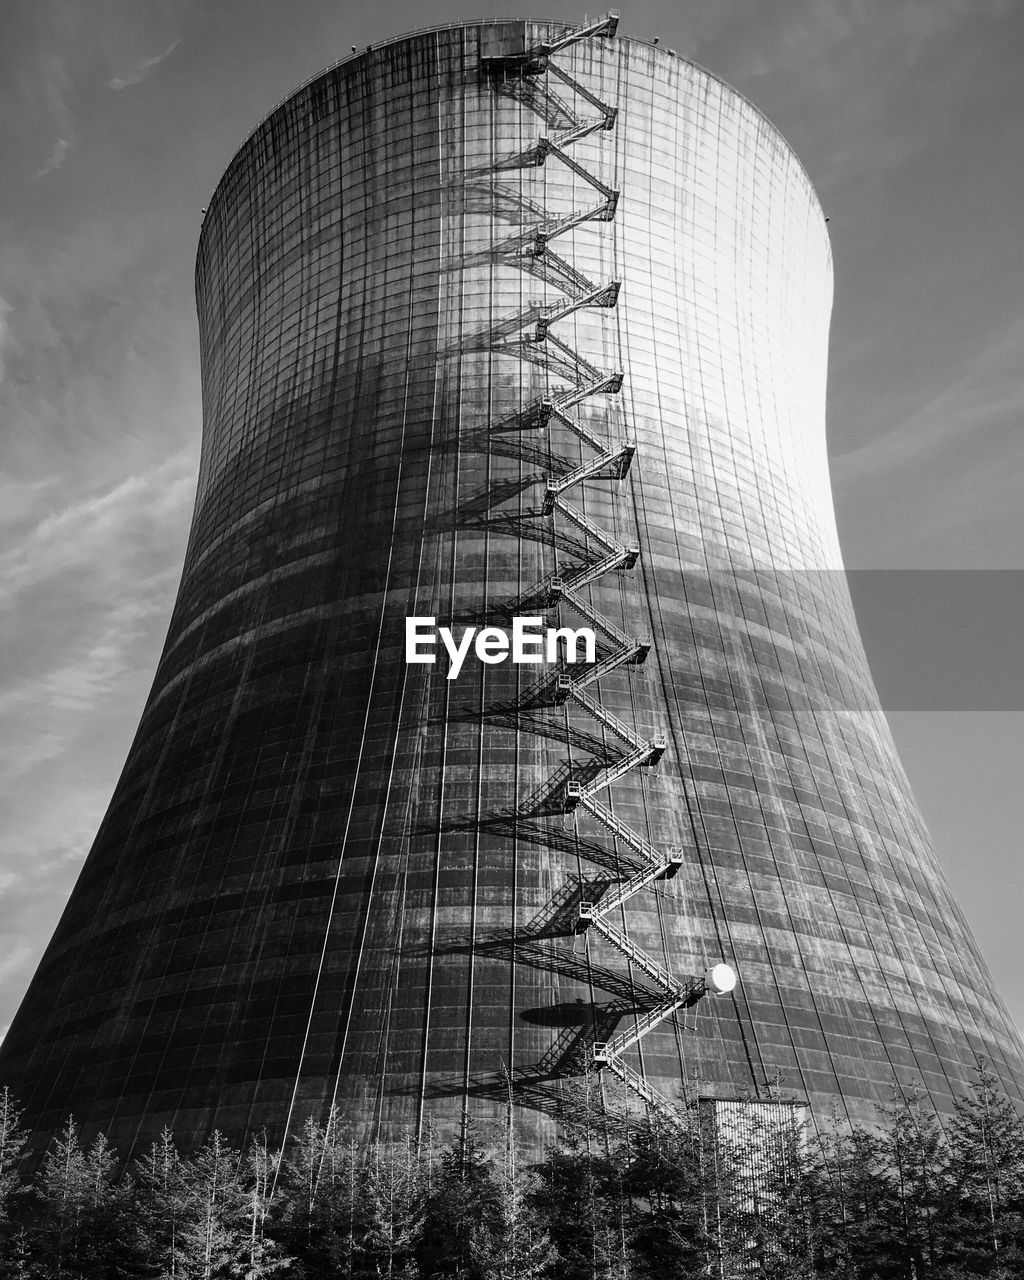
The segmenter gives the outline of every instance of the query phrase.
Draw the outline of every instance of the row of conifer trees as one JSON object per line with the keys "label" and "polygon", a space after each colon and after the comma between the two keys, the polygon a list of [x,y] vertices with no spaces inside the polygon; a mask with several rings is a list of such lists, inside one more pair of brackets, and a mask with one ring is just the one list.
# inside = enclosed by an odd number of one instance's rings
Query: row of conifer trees
{"label": "row of conifer trees", "polygon": [[403,1141],[360,1148],[344,1138],[342,1116],[307,1123],[301,1139],[281,1158],[258,1138],[240,1152],[216,1134],[193,1156],[181,1155],[168,1131],[144,1157],[123,1170],[103,1136],[84,1148],[70,1119],[32,1178],[23,1172],[28,1136],[10,1093],[0,1092],[0,1276],[5,1280],[116,1280],[120,1278],[332,1280],[687,1280],[691,1277],[865,1280],[962,1280],[967,1276],[1024,1277],[1024,1127],[993,1077],[982,1067],[975,1087],[943,1127],[919,1096],[900,1096],[880,1111],[878,1126],[788,1134],[782,1146],[772,1134],[773,1160],[755,1170],[747,1153],[711,1139],[697,1111],[681,1111],[675,1124],[639,1118],[625,1109],[597,1105],[596,1091],[585,1089],[565,1104],[559,1144],[529,1165],[517,1151],[513,1127],[488,1135],[466,1124],[461,1142],[449,1147]]}

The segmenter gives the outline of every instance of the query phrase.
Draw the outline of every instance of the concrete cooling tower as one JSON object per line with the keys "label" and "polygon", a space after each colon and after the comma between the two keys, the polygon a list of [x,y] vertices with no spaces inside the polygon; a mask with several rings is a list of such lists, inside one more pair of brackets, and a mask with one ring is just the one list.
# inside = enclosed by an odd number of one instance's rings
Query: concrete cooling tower
{"label": "concrete cooling tower", "polygon": [[1,1051],[0,1069],[42,1142],[68,1112],[127,1152],[169,1124],[186,1148],[217,1127],[236,1141],[264,1126],[275,1140],[337,1101],[354,1138],[456,1129],[466,1107],[486,1124],[514,1100],[528,1142],[551,1139],[559,1091],[589,1071],[657,1108],[696,1098],[806,1098],[814,1111],[870,1119],[897,1079],[947,1111],[982,1055],[1020,1103],[1023,1047],[934,856],[875,695],[841,568],[825,455],[824,404],[832,271],[824,219],[805,172],[779,133],[736,91],[671,51],[615,36],[615,16],[578,28],[537,21],[463,22],[380,44],[319,74],[268,115],[232,160],[205,213],[196,268],[205,423],[195,516],[168,639],[125,769],[74,892]]}

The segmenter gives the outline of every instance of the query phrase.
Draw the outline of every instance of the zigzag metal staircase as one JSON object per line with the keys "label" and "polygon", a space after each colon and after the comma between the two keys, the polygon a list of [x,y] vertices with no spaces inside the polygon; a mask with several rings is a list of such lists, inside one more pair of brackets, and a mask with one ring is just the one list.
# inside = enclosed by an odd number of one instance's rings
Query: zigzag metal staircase
{"label": "zigzag metal staircase", "polygon": [[[541,363],[571,386],[558,390],[497,427],[503,431],[559,427],[575,436],[595,456],[571,470],[547,478],[541,513],[582,533],[592,559],[557,571],[508,604],[513,612],[527,602],[572,611],[603,636],[611,651],[577,674],[562,669],[555,682],[554,703],[599,723],[608,738],[620,741],[625,752],[585,781],[568,778],[561,803],[566,814],[584,811],[637,856],[643,868],[597,902],[580,901],[575,922],[577,934],[598,935],[657,987],[662,997],[655,1006],[637,1014],[634,1025],[609,1040],[591,1043],[590,1066],[608,1069],[649,1106],[672,1117],[674,1106],[623,1059],[623,1054],[680,1009],[693,1005],[712,988],[705,977],[677,978],[610,922],[635,896],[650,891],[656,881],[672,878],[683,862],[680,851],[663,851],[630,827],[597,798],[599,793],[640,767],[654,767],[667,747],[663,736],[645,734],[612,714],[589,692],[626,665],[642,666],[651,648],[650,637],[629,635],[592,604],[585,589],[595,582],[633,568],[641,551],[636,543],[622,543],[567,499],[573,490],[593,481],[625,478],[636,450],[633,441],[609,442],[573,412],[584,402],[621,391],[623,372],[596,368],[553,330],[583,308],[615,308],[622,282],[593,282],[552,248],[552,242],[585,224],[613,221],[620,194],[568,153],[569,148],[588,136],[615,128],[618,112],[552,61],[555,54],[582,41],[614,35],[619,15],[611,14],[535,48],[482,59],[485,71],[542,118],[567,120],[569,126],[520,153],[519,164],[561,163],[596,193],[600,201],[581,211],[554,217],[535,205],[540,221],[503,246],[505,260],[559,288],[568,300],[555,306],[532,307],[491,330],[492,343],[530,363]],[[558,92],[564,86],[599,114],[587,119]]]}

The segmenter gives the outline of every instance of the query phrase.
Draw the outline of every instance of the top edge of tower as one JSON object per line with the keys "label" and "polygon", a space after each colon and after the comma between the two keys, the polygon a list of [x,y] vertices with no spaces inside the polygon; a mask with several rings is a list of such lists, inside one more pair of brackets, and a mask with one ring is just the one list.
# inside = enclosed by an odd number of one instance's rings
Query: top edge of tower
{"label": "top edge of tower", "polygon": [[[579,28],[581,24],[559,19],[505,15],[463,19],[416,28],[378,41],[334,61],[308,77],[272,106],[247,134],[233,153],[211,194],[204,215],[212,209],[233,168],[253,142],[275,117],[305,91],[322,79],[345,68],[355,69],[367,58],[382,51],[422,37],[444,32],[522,23],[529,27],[547,28],[550,34],[566,34]],[[753,101],[724,78],[695,60],[648,39],[621,33],[621,27],[609,41],[629,46],[640,46],[667,65],[686,64],[727,91],[735,100],[743,104],[768,127],[788,153],[804,177],[810,195],[823,223],[827,222],[817,191],[805,166],[796,151],[779,128]],[[205,216],[197,247],[197,270],[208,220]]]}

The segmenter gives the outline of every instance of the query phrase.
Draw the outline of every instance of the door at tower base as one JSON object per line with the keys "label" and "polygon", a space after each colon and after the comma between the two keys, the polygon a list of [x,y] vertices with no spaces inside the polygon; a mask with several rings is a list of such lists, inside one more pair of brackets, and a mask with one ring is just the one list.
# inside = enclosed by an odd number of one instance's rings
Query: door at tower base
{"label": "door at tower base", "polygon": [[[353,1138],[457,1133],[466,1109],[483,1125],[503,1120],[511,1088],[520,1136],[538,1148],[553,1137],[564,1082],[597,1065],[657,1109],[694,1102],[694,1089],[757,1100],[778,1083],[820,1112],[870,1120],[896,1078],[948,1112],[982,1054],[1019,1104],[1024,1050],[935,857],[877,702],[842,574],[826,464],[823,410],[832,271],[824,220],[806,175],[788,145],[750,103],[704,70],[597,22],[581,37],[559,24],[525,22],[522,47],[492,55],[505,36],[486,23],[459,23],[376,46],[306,83],[260,124],[234,157],[208,205],[196,262],[205,423],[195,516],[165,649],[120,781],[71,898],[0,1051],[0,1071],[42,1144],[69,1113],[129,1154],[169,1125],[187,1148],[216,1128],[236,1142],[264,1127],[273,1143],[336,1103]],[[543,663],[497,661],[469,646],[455,679],[441,639],[435,664],[406,661],[406,623],[431,617],[454,637],[511,631],[517,617],[594,638]],[[699,977],[723,962],[739,976],[733,988],[694,1003]]]}
{"label": "door at tower base", "polygon": [[756,1213],[760,1205],[769,1206],[777,1188],[795,1173],[800,1154],[805,1151],[810,1114],[806,1101],[801,1099],[737,1099],[699,1095],[695,1104],[702,1145],[722,1167],[720,1182],[740,1207]]}
{"label": "door at tower base", "polygon": [[710,1238],[714,1240],[723,1223],[728,1224],[719,1239],[721,1274],[732,1276],[765,1275],[765,1263],[781,1267],[787,1259],[780,1250],[802,1236],[798,1224],[808,1210],[801,1197],[807,1188],[797,1189],[811,1138],[810,1114],[805,1101],[772,1097],[761,1099],[720,1098],[703,1095],[695,1101],[701,1167],[704,1177],[706,1201],[703,1208]]}

